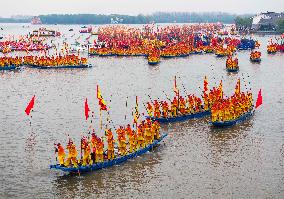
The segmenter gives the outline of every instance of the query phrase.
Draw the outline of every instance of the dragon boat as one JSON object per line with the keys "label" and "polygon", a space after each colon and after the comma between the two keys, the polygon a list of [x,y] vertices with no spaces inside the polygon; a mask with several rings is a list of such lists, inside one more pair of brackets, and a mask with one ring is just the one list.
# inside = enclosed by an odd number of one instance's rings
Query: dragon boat
{"label": "dragon boat", "polygon": [[252,116],[254,112],[254,110],[252,109],[247,112],[243,114],[239,117],[233,120],[228,121],[224,121],[212,122],[212,125],[216,127],[227,127],[232,126],[236,124],[246,120]]}
{"label": "dragon boat", "polygon": [[154,140],[152,144],[150,144],[144,148],[142,148],[138,150],[137,151],[124,156],[119,156],[112,160],[105,160],[104,162],[96,163],[91,165],[74,167],[68,167],[62,166],[58,164],[52,165],[50,165],[50,169],[54,169],[59,170],[70,173],[84,173],[98,170],[120,164],[127,161],[127,160],[132,159],[145,153],[151,150],[159,144],[168,134],[165,133],[161,135],[160,139],[156,140]]}

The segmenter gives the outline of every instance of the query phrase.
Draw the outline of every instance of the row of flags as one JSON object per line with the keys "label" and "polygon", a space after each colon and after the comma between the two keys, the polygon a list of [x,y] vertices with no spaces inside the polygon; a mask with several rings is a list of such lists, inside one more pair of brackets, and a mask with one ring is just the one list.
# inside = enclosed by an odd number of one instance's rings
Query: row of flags
{"label": "row of flags", "polygon": [[[102,111],[108,111],[108,109],[105,101],[101,94],[101,92],[99,87],[97,84],[97,94],[98,104],[101,112]],[[35,95],[34,95],[28,104],[25,110],[26,115],[28,115],[29,116],[34,106],[35,102]],[[136,96],[136,100],[134,114],[133,112],[134,121],[133,121],[136,125],[138,122],[138,120],[140,116],[138,109],[138,96]],[[85,112],[84,110],[86,120],[88,120],[89,116],[89,113],[90,109],[88,104],[88,100],[86,97],[84,107]],[[258,95],[256,103],[255,108],[259,107],[262,103],[262,97],[261,88],[258,93]],[[235,94],[237,94],[241,93],[240,86],[240,80],[239,78],[235,87]],[[177,88],[176,77],[175,75],[174,80],[174,91],[177,97],[178,96],[179,98],[179,89]],[[204,83],[204,92],[206,93],[208,90],[208,81],[207,76],[205,76]],[[221,97],[223,98],[222,80],[221,80],[218,88],[221,92]]]}

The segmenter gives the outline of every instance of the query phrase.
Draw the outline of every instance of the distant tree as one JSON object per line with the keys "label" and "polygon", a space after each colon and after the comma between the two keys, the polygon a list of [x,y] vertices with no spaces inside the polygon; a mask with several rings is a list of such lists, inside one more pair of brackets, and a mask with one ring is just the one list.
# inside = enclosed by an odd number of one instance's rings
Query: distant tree
{"label": "distant tree", "polygon": [[243,17],[237,16],[234,21],[235,21],[236,26],[238,30],[241,30],[250,29],[252,25],[252,17]]}
{"label": "distant tree", "polygon": [[276,31],[281,34],[284,33],[284,19],[279,20],[277,22]]}

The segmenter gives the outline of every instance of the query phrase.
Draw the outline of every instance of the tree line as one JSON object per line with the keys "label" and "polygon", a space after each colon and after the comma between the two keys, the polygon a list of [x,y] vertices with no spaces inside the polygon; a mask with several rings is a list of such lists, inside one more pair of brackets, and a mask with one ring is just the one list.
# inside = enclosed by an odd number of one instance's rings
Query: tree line
{"label": "tree line", "polygon": [[144,15],[140,14],[136,16],[124,15],[112,14],[108,15],[96,14],[61,14],[41,15],[39,16],[43,24],[106,24],[113,23],[134,24],[142,24],[154,22],[157,23],[210,23],[215,22],[230,23],[234,23],[234,19],[238,16],[233,14],[218,12],[197,13],[191,12],[157,12],[150,15]]}

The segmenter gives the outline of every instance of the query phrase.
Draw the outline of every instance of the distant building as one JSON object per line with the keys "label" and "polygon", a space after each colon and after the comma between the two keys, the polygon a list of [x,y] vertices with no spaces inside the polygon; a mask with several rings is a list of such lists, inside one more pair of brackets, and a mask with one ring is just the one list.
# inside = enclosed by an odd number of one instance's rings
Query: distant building
{"label": "distant building", "polygon": [[39,17],[36,16],[32,18],[31,23],[31,24],[35,25],[42,24],[42,23]]}
{"label": "distant building", "polygon": [[268,31],[275,30],[277,25],[277,21],[281,19],[284,19],[284,13],[267,12],[265,13],[261,13],[253,17],[252,26],[251,28],[254,30],[259,31]]}

